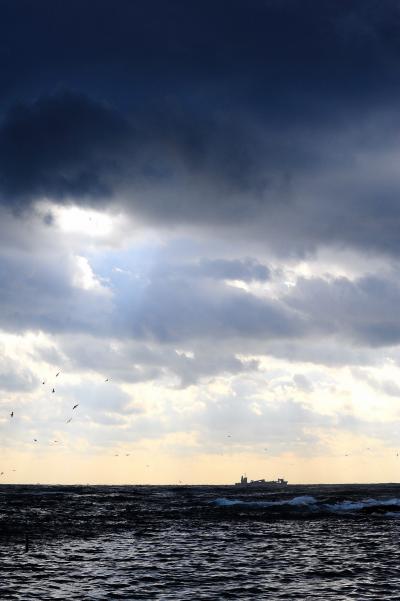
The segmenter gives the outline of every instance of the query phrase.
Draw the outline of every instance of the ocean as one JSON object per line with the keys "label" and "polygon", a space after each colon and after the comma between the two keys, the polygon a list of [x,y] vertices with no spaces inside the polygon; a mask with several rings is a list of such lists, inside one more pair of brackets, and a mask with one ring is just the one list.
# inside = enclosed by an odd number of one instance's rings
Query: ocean
{"label": "ocean", "polygon": [[138,600],[281,600],[400,600],[400,484],[379,485],[325,485],[289,486],[282,492],[224,486],[54,486],[1,485],[0,490],[0,599],[32,601],[133,599]]}

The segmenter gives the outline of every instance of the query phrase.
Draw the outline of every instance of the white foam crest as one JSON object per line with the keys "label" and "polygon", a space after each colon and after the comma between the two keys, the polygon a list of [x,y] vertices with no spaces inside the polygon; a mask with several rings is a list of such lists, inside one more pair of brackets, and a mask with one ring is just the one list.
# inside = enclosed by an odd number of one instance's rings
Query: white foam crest
{"label": "white foam crest", "polygon": [[370,507],[389,506],[400,506],[400,499],[396,498],[391,499],[382,500],[372,499],[367,499],[360,501],[344,501],[333,504],[327,504],[323,506],[329,510],[329,511],[338,512],[355,511]]}
{"label": "white foam crest", "polygon": [[282,502],[287,504],[296,506],[297,505],[313,505],[318,502],[317,501],[313,496],[305,495],[302,496],[296,497],[291,500],[287,502]]}
{"label": "white foam crest", "polygon": [[299,496],[289,500],[271,501],[246,501],[221,498],[212,501],[213,504],[222,507],[227,507],[240,505],[250,507],[269,507],[289,505],[292,506],[312,506],[317,503],[317,499],[311,496],[303,495],[304,496]]}
{"label": "white foam crest", "polygon": [[[222,507],[228,507],[239,506],[251,508],[258,508],[291,507],[303,508],[312,511],[319,509],[335,513],[356,512],[366,508],[400,506],[400,498],[382,499],[365,499],[357,501],[347,500],[339,501],[335,503],[321,503],[315,497],[307,495],[303,495],[288,499],[272,501],[257,501],[221,498],[216,499],[210,503]],[[387,514],[389,518],[393,512],[393,517],[400,517],[394,512],[388,511]]]}
{"label": "white foam crest", "polygon": [[243,504],[243,502],[239,500],[232,500],[224,498],[219,498],[211,502],[215,505],[223,507],[226,506],[232,506],[240,504]]}

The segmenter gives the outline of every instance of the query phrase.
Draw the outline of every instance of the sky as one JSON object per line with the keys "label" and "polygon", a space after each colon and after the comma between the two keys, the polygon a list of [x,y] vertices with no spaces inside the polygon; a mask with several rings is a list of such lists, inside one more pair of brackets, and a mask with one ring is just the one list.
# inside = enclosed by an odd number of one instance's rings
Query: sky
{"label": "sky", "polygon": [[290,483],[399,481],[400,465],[400,84],[400,4],[393,0],[230,0],[178,1],[0,0],[0,469],[2,482],[167,484],[234,483],[245,472],[250,479],[285,477]]}

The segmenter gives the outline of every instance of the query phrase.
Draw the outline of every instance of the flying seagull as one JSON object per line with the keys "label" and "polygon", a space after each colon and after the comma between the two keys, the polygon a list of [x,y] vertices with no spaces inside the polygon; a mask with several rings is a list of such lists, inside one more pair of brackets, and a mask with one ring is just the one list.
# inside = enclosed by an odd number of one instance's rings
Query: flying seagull
{"label": "flying seagull", "polygon": [[52,392],[53,393],[55,393],[55,389],[53,387]]}
{"label": "flying seagull", "polygon": [[66,423],[70,423],[72,421],[72,417],[70,418],[66,421]]}
{"label": "flying seagull", "polygon": [[59,376],[61,372],[59,372],[54,376],[57,377]]}
{"label": "flying seagull", "polygon": [[37,442],[37,439],[35,438],[32,440],[35,442]]}
{"label": "flying seagull", "polygon": [[72,409],[73,410],[74,410],[79,406],[79,402],[78,404],[75,404]]}
{"label": "flying seagull", "polygon": [[13,418],[14,416],[14,412],[13,411],[10,413],[10,417]]}
{"label": "flying seagull", "polygon": [[109,378],[105,379],[105,382],[108,382],[109,380]]}

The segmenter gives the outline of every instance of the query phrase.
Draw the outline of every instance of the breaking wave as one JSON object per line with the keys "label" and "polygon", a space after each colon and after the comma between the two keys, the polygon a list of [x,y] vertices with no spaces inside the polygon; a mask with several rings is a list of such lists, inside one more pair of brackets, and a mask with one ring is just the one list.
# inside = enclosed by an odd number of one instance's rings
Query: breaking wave
{"label": "breaking wave", "polygon": [[219,498],[211,502],[215,505],[222,507],[230,507],[237,506],[252,507],[256,508],[280,506],[286,505],[293,506],[304,506],[316,504],[318,500],[311,496],[305,495],[303,496],[299,496],[289,500],[267,501],[244,501],[236,499],[232,500],[224,498]]}
{"label": "breaking wave", "polygon": [[367,513],[385,515],[388,517],[400,517],[400,498],[380,499],[346,500],[338,500],[329,502],[319,500],[312,496],[306,495],[294,497],[290,499],[274,500],[245,500],[222,498],[218,498],[210,502],[215,506],[221,508],[229,508],[241,510],[268,510],[274,513],[291,513],[330,514],[344,515],[348,514]]}

